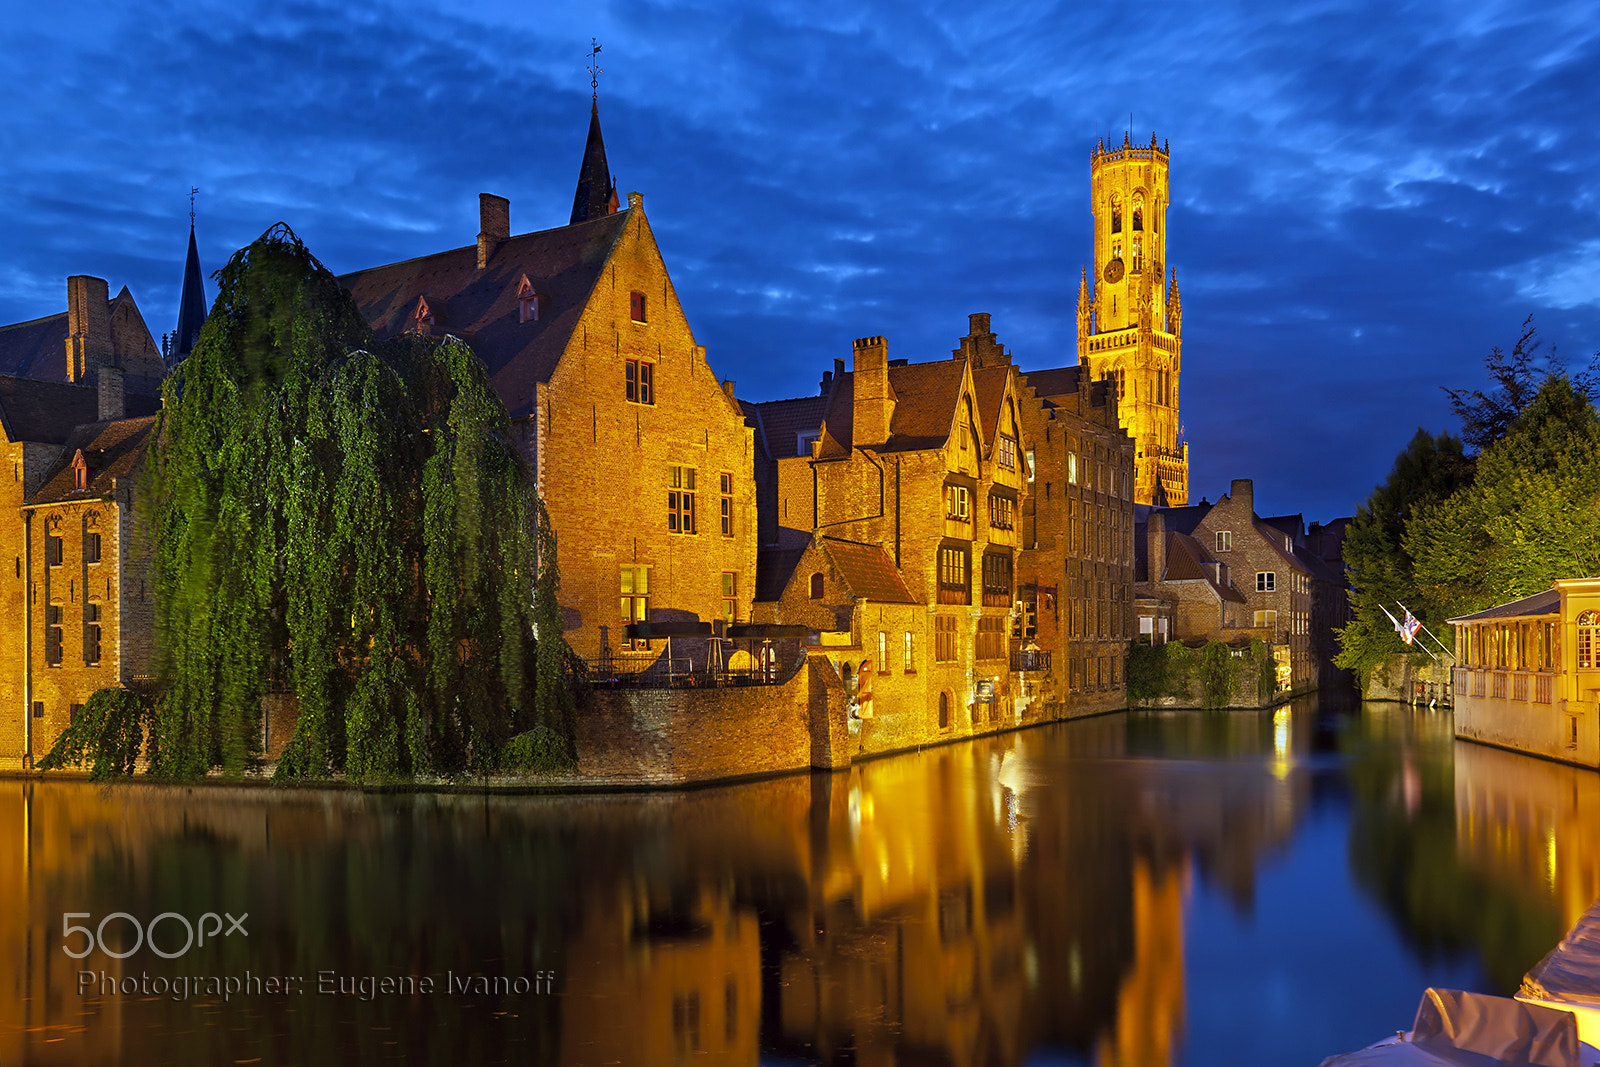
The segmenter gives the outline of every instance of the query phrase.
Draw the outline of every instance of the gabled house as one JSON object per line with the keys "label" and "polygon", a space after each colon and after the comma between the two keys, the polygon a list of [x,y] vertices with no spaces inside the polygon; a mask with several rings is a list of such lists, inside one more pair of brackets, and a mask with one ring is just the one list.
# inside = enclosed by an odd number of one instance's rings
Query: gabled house
{"label": "gabled house", "polygon": [[10,462],[13,480],[0,483],[0,551],[13,557],[16,580],[0,588],[0,767],[27,768],[49,748],[91,694],[100,688],[126,686],[150,674],[153,619],[145,556],[133,535],[133,486],[160,403],[159,392],[165,368],[159,351],[126,287],[112,299],[105,280],[78,275],[68,279],[68,311],[0,329],[0,445]]}
{"label": "gabled house", "polygon": [[595,110],[569,225],[531,233],[512,235],[508,200],[489,194],[480,195],[480,231],[474,244],[341,277],[380,338],[409,332],[460,337],[482,359],[511,418],[511,433],[531,466],[557,536],[566,637],[581,657],[616,655],[643,664],[661,655],[661,641],[628,638],[631,623],[745,621],[756,575],[756,508],[751,478],[752,437],[729,382],[720,384],[686,320],[637,192],[618,211]]}
{"label": "gabled house", "polygon": [[[824,650],[856,694],[855,741],[859,752],[885,751],[1014,725],[1033,712],[1011,667],[1019,515],[1028,490],[1015,370],[1008,364],[980,367],[959,348],[952,359],[923,363],[889,360],[883,337],[856,339],[849,371],[840,359],[823,379],[819,396],[743,405],[755,432],[763,551],[760,597],[751,610],[757,622],[806,626],[812,647]],[[865,678],[871,700],[860,700]]]}

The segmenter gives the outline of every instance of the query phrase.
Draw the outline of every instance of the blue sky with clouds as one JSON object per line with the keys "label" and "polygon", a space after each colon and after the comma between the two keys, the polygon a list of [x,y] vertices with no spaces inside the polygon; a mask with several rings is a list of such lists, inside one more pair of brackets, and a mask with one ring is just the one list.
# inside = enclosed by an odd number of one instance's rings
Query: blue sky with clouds
{"label": "blue sky with clouds", "polygon": [[711,0],[640,0],[595,4],[86,3],[67,1],[12,10],[0,54],[8,106],[0,123],[0,195],[8,240],[0,264],[0,322],[61,311],[66,274],[90,272],[131,288],[158,336],[175,322],[190,186],[199,186],[198,233],[206,272],[281,218],[339,273],[473,242],[479,191],[509,196],[515,232],[565,224],[587,127],[589,37],[602,41],[601,121],[620,190],[640,190],[691,323],[715,370],[753,400],[808,394],[857,335],[885,334],[894,358],[943,359],[980,310],[1025,369],[1073,363],[1076,281],[1089,253],[1089,152],[1098,136],[1159,135],[1172,149],[1168,260],[1178,271],[1185,311],[1183,413],[1192,455],[1191,494],[1215,499],[1233,477],[1254,477],[1259,508],[1331,519],[1365,497],[1416,428],[1455,429],[1441,386],[1479,386],[1489,345],[1511,343],[1529,312],[1569,362],[1582,365],[1600,344],[1600,171],[1594,118],[1600,98],[1600,21],[1589,3],[1185,3],[1153,5],[785,2],[751,5]]}

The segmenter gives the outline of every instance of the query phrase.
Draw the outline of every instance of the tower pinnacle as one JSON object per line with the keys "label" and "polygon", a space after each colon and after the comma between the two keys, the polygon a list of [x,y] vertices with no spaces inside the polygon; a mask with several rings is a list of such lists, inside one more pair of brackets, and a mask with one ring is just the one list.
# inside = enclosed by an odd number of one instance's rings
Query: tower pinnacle
{"label": "tower pinnacle", "polygon": [[196,190],[191,189],[191,225],[181,293],[178,319],[167,357],[169,365],[176,364],[189,354],[197,340],[207,314],[203,277],[199,262],[194,223],[193,197]]}

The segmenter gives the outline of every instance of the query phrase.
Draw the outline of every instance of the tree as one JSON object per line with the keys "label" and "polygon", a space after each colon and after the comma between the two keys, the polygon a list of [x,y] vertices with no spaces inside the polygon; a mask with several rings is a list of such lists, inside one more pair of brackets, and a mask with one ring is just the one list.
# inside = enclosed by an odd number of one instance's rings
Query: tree
{"label": "tree", "polygon": [[[541,632],[542,658],[533,645],[535,493],[511,439],[507,417],[480,361],[460,340],[409,336],[377,345],[346,291],[281,223],[218,271],[219,295],[194,350],[169,380],[145,493],[152,501],[160,671],[168,687],[159,705],[152,770],[188,778],[218,766],[237,774],[259,750],[261,696],[272,691],[293,693],[299,710],[291,742],[278,765],[279,777],[318,776],[341,770],[358,780],[493,769],[508,737],[541,724],[570,739],[569,703],[546,699],[542,724],[535,713],[535,688],[564,685],[556,673],[571,659],[557,626]],[[543,555],[549,581],[556,571],[553,539]],[[539,662],[553,665],[533,683]]]}
{"label": "tree", "polygon": [[1407,530],[1403,548],[1414,560],[1418,588],[1454,616],[1548,589],[1555,578],[1600,574],[1600,416],[1584,394],[1563,373],[1547,376],[1534,398],[1479,458],[1474,484],[1442,502],[1421,510]]}
{"label": "tree", "polygon": [[1414,559],[1406,547],[1406,533],[1418,513],[1448,499],[1473,480],[1473,464],[1464,454],[1461,440],[1444,433],[1436,437],[1420,427],[1396,461],[1386,481],[1359,508],[1346,534],[1343,549],[1350,585],[1351,621],[1338,633],[1341,649],[1334,662],[1339,666],[1357,671],[1363,678],[1388,656],[1406,650],[1384,608],[1393,611],[1402,602],[1435,632],[1446,615],[1432,597],[1421,594],[1414,577]]}

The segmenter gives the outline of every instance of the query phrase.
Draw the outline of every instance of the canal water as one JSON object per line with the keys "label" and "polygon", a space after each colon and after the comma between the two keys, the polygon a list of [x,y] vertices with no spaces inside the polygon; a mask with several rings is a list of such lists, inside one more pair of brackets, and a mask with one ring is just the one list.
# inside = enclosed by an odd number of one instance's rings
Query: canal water
{"label": "canal water", "polygon": [[504,797],[0,781],[0,1064],[664,1063],[1309,1064],[1406,1028],[1428,984],[1508,994],[1600,891],[1600,778],[1591,773],[1452,740],[1449,713],[1325,697],[1259,712],[1127,712],[864,763],[846,772],[679,793],[586,797]]}

